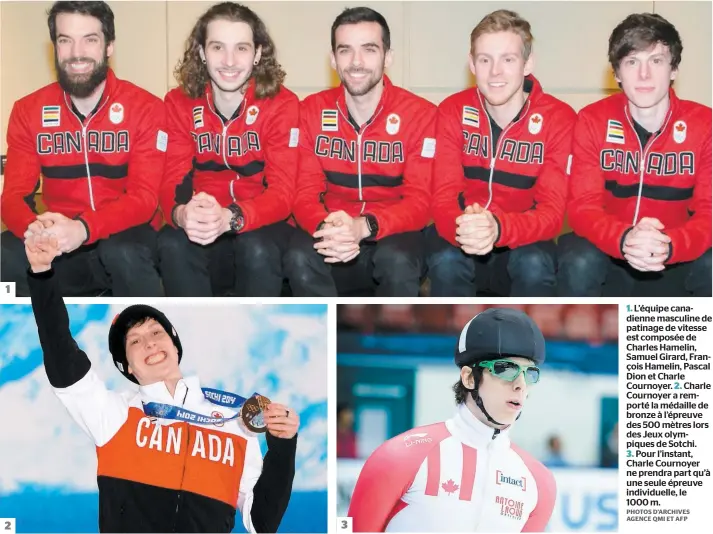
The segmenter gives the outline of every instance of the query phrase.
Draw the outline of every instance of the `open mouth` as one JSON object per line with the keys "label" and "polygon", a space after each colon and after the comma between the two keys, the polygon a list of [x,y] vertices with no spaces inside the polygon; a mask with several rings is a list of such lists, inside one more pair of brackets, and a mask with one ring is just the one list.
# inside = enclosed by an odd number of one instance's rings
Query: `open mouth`
{"label": "open mouth", "polygon": [[236,71],[219,71],[219,73],[224,80],[229,81],[234,81],[238,79],[240,74],[240,72]]}
{"label": "open mouth", "polygon": [[150,355],[145,359],[145,365],[156,365],[161,363],[167,359],[167,355],[164,351],[160,351]]}
{"label": "open mouth", "polygon": [[347,73],[350,78],[357,80],[362,80],[367,77],[369,73],[367,72],[360,72],[348,71]]}
{"label": "open mouth", "polygon": [[83,74],[91,71],[93,67],[93,63],[89,62],[71,62],[66,64],[69,68],[70,72],[78,74]]}
{"label": "open mouth", "polygon": [[507,405],[512,408],[517,410],[521,409],[522,406],[520,402],[515,400],[509,400],[511,401],[507,401]]}

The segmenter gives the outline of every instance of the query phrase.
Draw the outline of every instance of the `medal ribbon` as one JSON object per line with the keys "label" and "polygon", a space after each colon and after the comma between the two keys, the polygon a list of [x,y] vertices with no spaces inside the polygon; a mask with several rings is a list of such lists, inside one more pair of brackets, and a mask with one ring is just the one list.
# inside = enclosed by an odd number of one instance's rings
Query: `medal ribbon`
{"label": "medal ribbon", "polygon": [[[201,388],[204,396],[207,400],[213,404],[233,409],[238,412],[233,416],[228,418],[207,416],[176,406],[163,403],[151,402],[143,404],[146,416],[185,421],[200,424],[218,424],[227,422],[240,416],[240,411],[242,407],[248,399],[236,394],[210,388]],[[258,393],[253,393],[253,396],[258,396]]]}

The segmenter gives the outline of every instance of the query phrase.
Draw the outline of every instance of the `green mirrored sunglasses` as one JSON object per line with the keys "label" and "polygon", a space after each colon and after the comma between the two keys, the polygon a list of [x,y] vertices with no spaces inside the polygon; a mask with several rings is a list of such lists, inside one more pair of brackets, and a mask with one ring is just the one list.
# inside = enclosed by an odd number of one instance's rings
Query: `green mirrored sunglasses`
{"label": "green mirrored sunglasses", "polygon": [[538,382],[540,378],[540,369],[533,365],[522,366],[512,360],[504,359],[496,359],[498,360],[483,361],[478,364],[479,367],[486,368],[496,377],[509,382],[512,382],[517,379],[521,372],[524,374],[526,384],[530,385]]}

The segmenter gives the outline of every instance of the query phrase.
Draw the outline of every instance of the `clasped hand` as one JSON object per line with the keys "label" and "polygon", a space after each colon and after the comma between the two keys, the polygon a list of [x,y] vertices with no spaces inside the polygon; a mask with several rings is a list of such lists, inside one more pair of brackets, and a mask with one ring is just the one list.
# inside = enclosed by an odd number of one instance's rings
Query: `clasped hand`
{"label": "clasped hand", "polygon": [[644,272],[656,272],[665,270],[664,262],[669,255],[671,238],[663,233],[664,225],[656,218],[643,217],[627,234],[622,249],[625,259],[634,269]]}
{"label": "clasped hand", "polygon": [[318,241],[313,245],[317,252],[325,257],[324,262],[329,263],[349,262],[357,257],[360,251],[360,242],[369,234],[363,217],[353,218],[343,211],[338,211],[329,214],[325,219],[322,228],[312,235]]}
{"label": "clasped hand", "polygon": [[476,203],[471,206],[467,206],[463,214],[456,219],[456,240],[461,246],[461,248],[465,253],[473,255],[485,255],[492,251],[497,238],[498,228],[497,222],[491,212],[482,208],[479,204]]}

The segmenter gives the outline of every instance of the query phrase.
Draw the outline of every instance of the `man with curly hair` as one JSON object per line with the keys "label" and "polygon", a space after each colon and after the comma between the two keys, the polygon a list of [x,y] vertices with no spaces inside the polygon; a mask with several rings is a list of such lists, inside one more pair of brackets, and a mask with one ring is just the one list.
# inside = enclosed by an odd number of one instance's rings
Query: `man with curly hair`
{"label": "man with curly hair", "polygon": [[167,296],[210,296],[228,293],[243,296],[279,296],[282,288],[282,256],[293,230],[286,221],[291,211],[298,156],[298,97],[282,85],[285,74],[275,57],[275,46],[262,20],[249,8],[233,2],[224,2],[211,7],[197,21],[187,41],[185,53],[175,72],[179,86],[165,97],[169,138],[165,177],[160,196],[160,204],[167,224],[158,235],[160,268]]}

